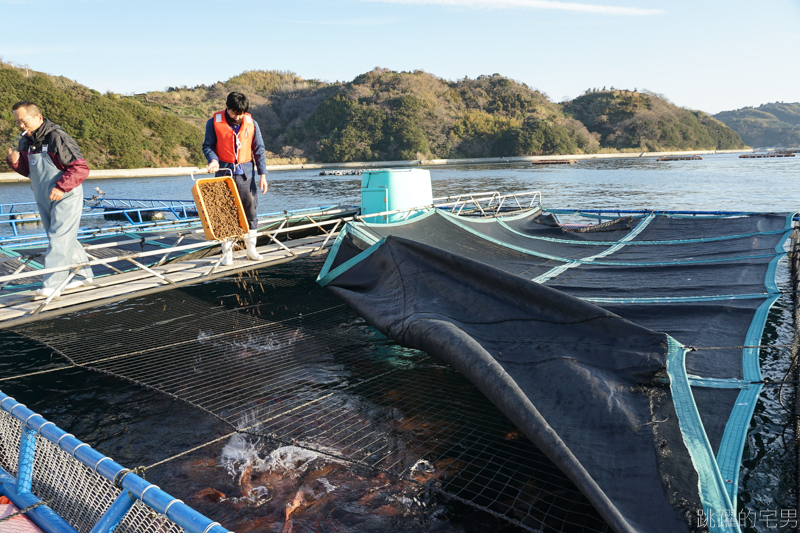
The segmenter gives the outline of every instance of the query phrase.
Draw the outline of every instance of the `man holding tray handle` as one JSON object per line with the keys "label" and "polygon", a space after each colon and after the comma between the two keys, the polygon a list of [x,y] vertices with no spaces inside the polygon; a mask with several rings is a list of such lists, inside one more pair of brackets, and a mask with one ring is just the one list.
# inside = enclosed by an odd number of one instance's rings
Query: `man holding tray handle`
{"label": "man holding tray handle", "polygon": [[[258,124],[249,113],[249,101],[243,93],[231,92],[227,97],[225,110],[217,112],[207,121],[203,148],[203,152],[209,163],[207,171],[218,176],[228,176],[228,170],[232,173],[249,225],[249,234],[244,237],[247,258],[251,260],[259,260],[264,258],[256,251],[257,229],[257,193],[259,188],[264,195],[267,191],[265,147]],[[223,258],[221,264],[230,266],[233,262],[233,242],[227,241],[222,243]],[[256,186],[256,170],[261,179]]]}

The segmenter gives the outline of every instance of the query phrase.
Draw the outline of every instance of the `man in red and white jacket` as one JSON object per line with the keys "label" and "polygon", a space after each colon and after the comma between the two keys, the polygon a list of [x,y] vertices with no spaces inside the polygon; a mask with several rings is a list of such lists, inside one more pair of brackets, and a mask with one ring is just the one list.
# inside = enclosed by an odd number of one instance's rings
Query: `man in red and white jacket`
{"label": "man in red and white jacket", "polygon": [[[28,101],[22,101],[11,107],[16,123],[23,131],[16,151],[8,148],[6,161],[14,171],[29,178],[41,219],[49,240],[44,262],[45,268],[53,268],[88,261],[88,257],[77,239],[77,235],[83,203],[83,192],[82,183],[89,173],[89,169],[75,141],[59,126],[44,118],[36,105]],[[90,267],[84,267],[78,271],[74,280],[65,284],[69,271],[65,270],[44,275],[43,289],[36,290],[36,297],[58,296],[62,290],[91,284],[93,275]]]}

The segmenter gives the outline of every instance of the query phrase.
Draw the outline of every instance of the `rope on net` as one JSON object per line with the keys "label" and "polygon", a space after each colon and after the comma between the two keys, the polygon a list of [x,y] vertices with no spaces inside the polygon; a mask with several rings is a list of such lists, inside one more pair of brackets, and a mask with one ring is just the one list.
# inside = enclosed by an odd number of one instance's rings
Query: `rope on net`
{"label": "rope on net", "polygon": [[42,505],[48,505],[51,503],[48,501],[39,501],[14,513],[4,517],[0,518],[0,523],[2,523],[22,515]]}

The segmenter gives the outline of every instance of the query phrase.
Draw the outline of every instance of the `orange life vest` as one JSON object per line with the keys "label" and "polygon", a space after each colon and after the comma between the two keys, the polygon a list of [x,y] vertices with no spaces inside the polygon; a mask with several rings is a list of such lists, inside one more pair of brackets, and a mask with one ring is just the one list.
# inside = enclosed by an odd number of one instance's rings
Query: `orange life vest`
{"label": "orange life vest", "polygon": [[249,113],[246,113],[239,129],[238,135],[234,135],[234,131],[228,124],[224,115],[227,111],[222,111],[214,114],[213,121],[217,141],[215,151],[221,162],[234,164],[248,162],[253,160],[252,147],[252,142],[255,135],[255,128],[252,117]]}

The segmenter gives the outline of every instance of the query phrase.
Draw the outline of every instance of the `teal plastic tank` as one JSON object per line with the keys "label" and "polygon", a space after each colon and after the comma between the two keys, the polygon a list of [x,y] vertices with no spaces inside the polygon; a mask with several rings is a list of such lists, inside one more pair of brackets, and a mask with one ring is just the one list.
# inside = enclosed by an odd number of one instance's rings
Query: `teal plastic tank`
{"label": "teal plastic tank", "polygon": [[[417,207],[428,206],[432,204],[432,193],[430,171],[422,169],[383,169],[379,170],[364,171],[362,175],[361,196],[361,215],[407,209]],[[419,211],[408,216],[404,213],[365,218],[367,222],[375,223],[388,222],[398,222],[416,215]]]}

